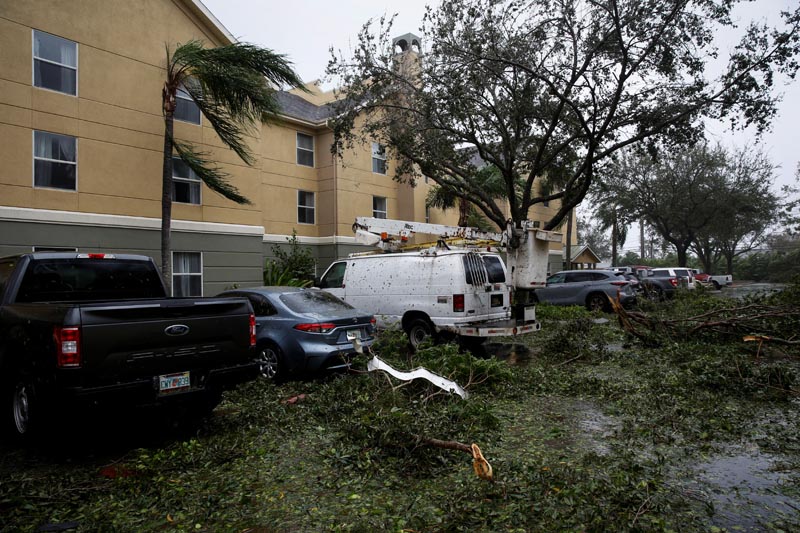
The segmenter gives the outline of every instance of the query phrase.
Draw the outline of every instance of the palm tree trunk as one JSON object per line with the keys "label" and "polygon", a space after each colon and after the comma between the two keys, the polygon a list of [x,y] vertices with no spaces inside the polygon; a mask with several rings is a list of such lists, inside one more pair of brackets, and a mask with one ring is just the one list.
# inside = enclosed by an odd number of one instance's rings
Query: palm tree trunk
{"label": "palm tree trunk", "polygon": [[174,121],[172,112],[167,112],[165,118],[164,150],[163,155],[162,184],[162,205],[161,228],[161,268],[168,295],[172,295],[171,239],[172,176],[173,172],[172,154],[173,148],[172,142],[174,125]]}

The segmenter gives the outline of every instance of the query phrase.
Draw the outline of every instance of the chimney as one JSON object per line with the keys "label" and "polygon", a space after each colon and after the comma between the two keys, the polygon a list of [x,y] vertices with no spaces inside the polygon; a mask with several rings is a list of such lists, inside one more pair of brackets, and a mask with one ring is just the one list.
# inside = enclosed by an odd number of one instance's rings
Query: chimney
{"label": "chimney", "polygon": [[411,33],[407,33],[393,39],[395,66],[400,74],[410,79],[416,79],[419,74],[419,67],[421,52],[421,41],[419,37]]}

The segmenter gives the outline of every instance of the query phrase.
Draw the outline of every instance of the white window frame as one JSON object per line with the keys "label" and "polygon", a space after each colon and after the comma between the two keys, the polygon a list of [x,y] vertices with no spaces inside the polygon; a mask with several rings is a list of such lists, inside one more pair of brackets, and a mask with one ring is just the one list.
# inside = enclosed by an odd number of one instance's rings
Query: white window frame
{"label": "white window frame", "polygon": [[174,199],[174,188],[172,189],[173,195],[172,203],[177,203],[183,205],[188,205],[197,206],[202,205],[202,180],[198,177],[194,178],[190,177],[178,176],[175,175],[175,167],[174,163],[176,159],[180,161],[180,158],[173,156],[173,165],[172,178],[173,182],[176,181],[190,183],[197,183],[199,190],[199,199],[198,203],[186,202],[181,202]]}
{"label": "white window frame", "polygon": [[[176,99],[187,101],[193,105],[198,108],[198,121],[196,122],[179,118],[173,114],[173,119],[183,123],[197,125],[202,125],[202,121],[203,115],[199,108],[197,104],[194,100],[185,89],[183,85],[181,85],[176,92]],[[185,97],[181,93],[181,92],[187,93]]]}
{"label": "white window frame", "polygon": [[[204,266],[204,261],[203,252],[200,251],[184,250],[171,251],[171,274],[172,278],[171,289],[171,295],[175,297],[175,285],[176,287],[175,278],[177,276],[200,276],[200,293],[199,297],[202,297],[204,292],[204,282],[203,278]],[[186,253],[199,254],[200,258],[200,273],[180,273],[176,274],[175,269],[174,255],[177,253]]]}
{"label": "white window frame", "polygon": [[[385,175],[387,174],[388,166],[386,152],[386,146],[381,144],[377,142],[371,142],[372,152],[372,172],[376,174]],[[375,169],[375,160],[383,161],[383,172],[377,172]],[[381,148],[382,150],[382,156],[381,153]]]}
{"label": "white window frame", "polygon": [[[35,88],[69,96],[78,97],[79,93],[79,43],[55,34],[31,28],[31,54],[32,60],[31,85]],[[40,87],[35,84],[35,65],[37,60],[71,69],[75,71],[75,94],[68,93],[45,87]],[[67,65],[43,58],[40,58],[35,55],[35,34],[38,32],[53,36],[71,42],[75,45],[75,58],[76,66]]]}
{"label": "white window frame", "polygon": [[[77,192],[79,180],[78,157],[78,153],[79,147],[78,138],[70,135],[42,130],[32,130],[32,157],[31,182],[33,188],[38,189],[52,190],[66,192]],[[75,185],[73,189],[60,188],[56,187],[38,186],[35,180],[36,173],[35,162],[38,160],[59,163],[67,163],[75,165]],[[70,161],[53,159],[36,156],[36,132],[41,133],[59,135],[66,137],[72,137],[75,141],[75,161]]]}
{"label": "white window frame", "polygon": [[[373,201],[372,218],[379,218],[384,219],[388,218],[388,202],[386,197],[380,196],[373,196]],[[376,200],[382,200],[384,209],[382,210],[376,208]],[[379,216],[382,214],[384,216]]]}
{"label": "white window frame", "polygon": [[[297,223],[304,225],[316,225],[316,193],[312,191],[298,190],[297,193]],[[300,222],[300,208],[306,209],[310,209],[312,214],[313,222]],[[313,202],[313,206],[303,205],[300,203],[300,199],[301,193],[310,194],[312,198]]]}
{"label": "white window frame", "polygon": [[[315,156],[315,140],[314,136],[306,133],[300,132],[296,132],[296,165],[303,166],[309,168],[315,168],[316,159]],[[308,165],[299,161],[299,157],[297,155],[298,150],[311,153],[312,160],[312,164]],[[299,142],[300,136],[306,137],[311,139],[312,147],[310,150],[304,147],[301,147]]]}
{"label": "white window frame", "polygon": [[425,208],[425,223],[430,223],[430,215],[431,213],[430,208],[431,207],[427,206]]}

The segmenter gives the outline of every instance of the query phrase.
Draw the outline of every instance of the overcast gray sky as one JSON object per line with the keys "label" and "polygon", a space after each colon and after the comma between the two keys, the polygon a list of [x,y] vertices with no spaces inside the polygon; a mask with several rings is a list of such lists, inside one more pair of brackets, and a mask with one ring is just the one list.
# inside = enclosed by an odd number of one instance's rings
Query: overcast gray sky
{"label": "overcast gray sky", "polygon": [[[397,36],[410,32],[423,36],[419,32],[426,4],[438,4],[438,0],[409,0],[397,1],[375,0],[299,0],[287,1],[265,0],[202,0],[207,7],[232,34],[240,40],[260,45],[288,55],[303,79],[309,81],[322,78],[329,58],[329,47],[348,52],[357,41],[357,33],[368,19],[377,19],[386,14],[398,14],[393,29]],[[800,117],[800,83],[779,87],[784,96],[779,115],[773,123],[773,131],[765,135],[761,142],[775,164],[781,167],[778,171],[778,184],[792,183],[800,155],[798,148]],[[753,18],[777,21],[779,12],[795,7],[798,0],[758,0],[738,7],[735,13],[742,26]],[[729,147],[755,143],[753,132],[731,134],[721,125],[711,125],[707,136]],[[725,34],[720,44],[722,55],[736,40],[736,34]],[[628,249],[636,243],[629,241],[624,248]]]}

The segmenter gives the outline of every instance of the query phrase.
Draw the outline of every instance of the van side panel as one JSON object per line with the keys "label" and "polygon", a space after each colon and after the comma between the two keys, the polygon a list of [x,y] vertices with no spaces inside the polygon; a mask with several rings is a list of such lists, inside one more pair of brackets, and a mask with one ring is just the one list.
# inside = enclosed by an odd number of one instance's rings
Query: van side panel
{"label": "van side panel", "polygon": [[[482,320],[507,318],[509,311],[509,290],[505,284],[497,285],[496,298],[503,303],[498,307],[490,307],[491,292],[483,285],[477,286],[467,284],[462,259],[464,254],[456,254],[429,256],[413,254],[389,254],[359,258],[351,258],[348,262],[345,277],[344,299],[355,307],[375,314],[379,327],[398,325],[404,315],[412,311],[419,311],[428,316],[436,326],[445,326]],[[453,311],[453,294],[464,294],[465,310],[460,312]]]}

